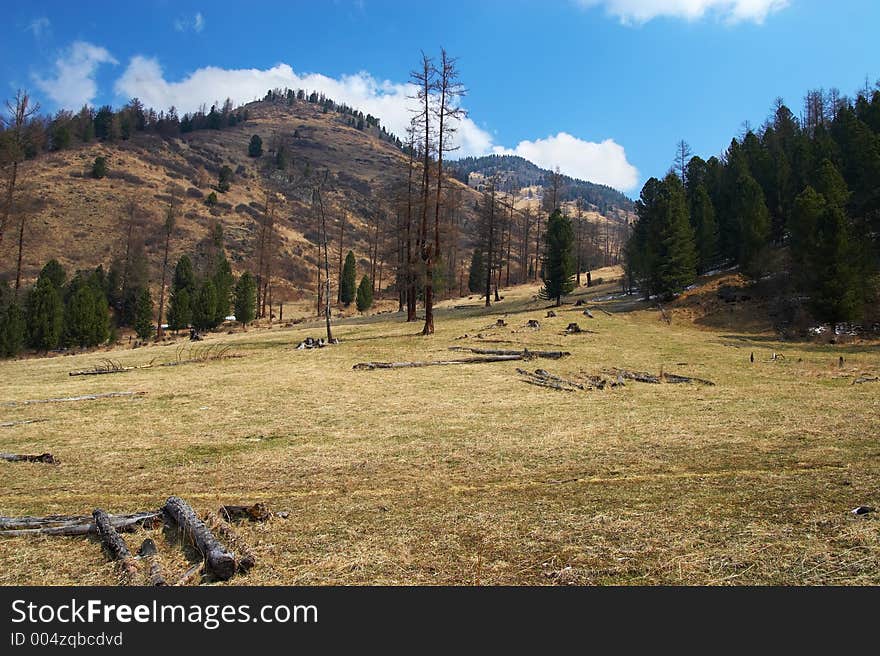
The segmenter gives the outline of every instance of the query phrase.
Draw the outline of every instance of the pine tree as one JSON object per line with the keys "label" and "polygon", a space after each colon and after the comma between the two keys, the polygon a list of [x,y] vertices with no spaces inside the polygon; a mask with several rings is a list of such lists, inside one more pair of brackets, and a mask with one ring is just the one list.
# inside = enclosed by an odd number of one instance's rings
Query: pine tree
{"label": "pine tree", "polygon": [[356,301],[356,307],[359,312],[363,312],[369,309],[372,305],[373,301],[372,285],[368,276],[364,275],[357,290]]}
{"label": "pine tree", "polygon": [[177,331],[187,328],[192,321],[192,314],[190,290],[186,287],[172,289],[169,299],[168,318],[169,329]]}
{"label": "pine tree", "polygon": [[557,306],[561,305],[561,297],[571,292],[574,288],[575,265],[573,252],[574,238],[574,232],[570,219],[562,214],[557,208],[550,216],[548,220],[545,237],[545,256],[542,277],[544,285],[541,291],[542,298],[555,300]]}
{"label": "pine tree", "polygon": [[860,280],[849,235],[848,219],[843,209],[829,202],[819,221],[816,232],[816,246],[812,253],[810,270],[812,271],[813,283],[811,291],[811,305],[817,318],[833,325],[842,322],[855,320],[860,315],[862,299]]}
{"label": "pine tree", "polygon": [[229,166],[225,165],[220,168],[218,176],[218,183],[217,190],[224,193],[230,190],[233,174],[232,170]]}
{"label": "pine tree", "polygon": [[199,331],[209,330],[215,326],[216,308],[217,304],[216,293],[212,280],[206,280],[201,285],[198,291],[193,304],[192,315],[192,324],[195,329]]}
{"label": "pine tree", "polygon": [[220,325],[224,322],[229,313],[232,300],[234,279],[230,265],[224,253],[220,251],[217,256],[212,281],[216,296],[216,301],[214,317],[214,326]]}
{"label": "pine tree", "polygon": [[7,285],[3,283],[0,287],[0,357],[8,358],[18,355],[25,345],[27,331],[25,317],[20,305],[17,303]]}
{"label": "pine tree", "polygon": [[748,172],[743,172],[737,179],[732,205],[733,215],[739,219],[739,252],[738,261],[744,273],[756,279],[766,272],[766,256],[771,225],[769,212],[766,206],[763,192],[760,186]]}
{"label": "pine tree", "polygon": [[663,181],[658,204],[658,218],[659,252],[657,278],[657,292],[668,299],[680,292],[693,282],[696,276],[696,257],[693,232],[690,224],[684,187],[679,177],[672,172]]}
{"label": "pine tree", "polygon": [[473,252],[469,269],[468,288],[471,293],[479,293],[483,290],[485,283],[486,273],[482,247],[476,247]]}
{"label": "pine tree", "polygon": [[66,273],[62,265],[57,260],[52,259],[44,266],[39,275],[40,278],[44,277],[48,279],[60,294],[66,282]]}
{"label": "pine tree", "polygon": [[35,286],[28,295],[27,310],[28,342],[33,348],[43,351],[47,351],[58,347],[61,341],[63,326],[63,304],[59,293],[49,276],[40,275]]}
{"label": "pine tree", "polygon": [[340,299],[343,304],[347,306],[351,304],[355,299],[356,287],[356,264],[355,257],[352,251],[349,251],[345,259],[340,285]]}
{"label": "pine tree", "polygon": [[135,331],[139,339],[144,340],[150,339],[154,333],[153,315],[154,307],[149,288],[145,286],[140,289],[137,296],[137,301],[135,309],[134,326]]}
{"label": "pine tree", "polygon": [[84,347],[91,347],[96,346],[106,341],[109,335],[109,310],[105,296],[99,288],[96,280],[92,276],[88,279],[78,274],[70,283],[64,309],[64,340],[66,344]]}
{"label": "pine tree", "polygon": [[255,316],[256,300],[256,285],[254,279],[249,272],[245,271],[240,277],[236,285],[235,292],[234,311],[236,319],[244,327],[253,320]]}
{"label": "pine tree", "polygon": [[693,192],[690,205],[690,215],[696,244],[697,258],[697,270],[701,273],[707,272],[716,262],[718,255],[718,227],[716,222],[714,206],[704,184],[698,184]]}
{"label": "pine tree", "polygon": [[251,138],[249,145],[248,152],[248,156],[255,158],[261,157],[263,153],[262,146],[262,140],[258,135],[254,134]]}

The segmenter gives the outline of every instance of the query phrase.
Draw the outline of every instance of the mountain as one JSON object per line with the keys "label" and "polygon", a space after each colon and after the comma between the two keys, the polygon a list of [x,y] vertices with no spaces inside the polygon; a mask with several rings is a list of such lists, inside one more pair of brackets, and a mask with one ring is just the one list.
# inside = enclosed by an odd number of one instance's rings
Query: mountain
{"label": "mountain", "polygon": [[[511,155],[490,155],[482,157],[467,157],[449,163],[448,167],[462,183],[468,184],[472,174],[477,174],[487,178],[497,174],[501,183],[500,187],[506,191],[512,186],[520,189],[532,187],[547,187],[549,178],[554,172],[539,167],[533,163],[519,156]],[[634,208],[633,201],[622,193],[608,186],[576,179],[562,175],[561,201],[574,201],[579,198],[583,199],[601,214],[607,216],[616,209],[632,212]]]}

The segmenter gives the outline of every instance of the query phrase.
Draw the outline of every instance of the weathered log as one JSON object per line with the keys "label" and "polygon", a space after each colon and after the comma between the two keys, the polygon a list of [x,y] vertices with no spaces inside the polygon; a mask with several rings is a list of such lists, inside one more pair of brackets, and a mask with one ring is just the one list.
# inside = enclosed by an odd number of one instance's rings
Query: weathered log
{"label": "weathered log", "polygon": [[218,350],[208,349],[204,355],[192,358],[173,360],[168,362],[156,363],[152,361],[146,364],[131,366],[122,366],[117,363],[108,360],[104,366],[97,366],[91,369],[73,371],[69,372],[69,376],[87,376],[113,374],[153,368],[177,366],[196,363],[203,363],[218,360],[243,358],[243,354],[227,353],[229,346]]}
{"label": "weathered log", "polygon": [[[72,536],[92,534],[97,531],[92,516],[71,516],[51,515],[43,517],[26,516],[22,517],[0,517],[0,536],[45,534],[46,535],[68,535]],[[118,531],[129,531],[141,526],[151,529],[162,516],[161,512],[155,511],[150,511],[126,515],[108,515],[111,525]]]}
{"label": "weathered log", "polygon": [[588,318],[593,319],[594,317],[589,308],[583,310],[583,315],[587,316]]}
{"label": "weathered log", "polygon": [[863,376],[858,378],[853,381],[853,385],[874,382],[880,382],[880,377],[869,377]]}
{"label": "weathered log", "polygon": [[148,566],[148,581],[150,586],[166,586],[167,584],[162,572],[161,564],[159,560],[157,547],[151,538],[147,538],[143,542],[138,551],[138,557],[144,560]]}
{"label": "weathered log", "polygon": [[26,419],[24,420],[13,421],[0,423],[0,428],[6,428],[35,423],[39,423],[48,421],[48,419]]}
{"label": "weathered log", "polygon": [[272,517],[272,512],[266,504],[259,502],[251,506],[237,505],[223,505],[219,510],[219,516],[227,521],[235,521],[245,519],[251,521],[261,522],[266,521]]}
{"label": "weathered log", "polygon": [[371,362],[357,363],[352,367],[356,370],[366,370],[408,368],[453,365],[489,363],[495,362],[516,361],[524,359],[522,355],[505,355],[503,356],[494,356],[479,358],[465,358],[457,360],[434,361],[412,362]]}
{"label": "weathered log", "polygon": [[205,517],[205,521],[210,529],[217,532],[234,552],[237,558],[237,569],[241,572],[246,572],[253,568],[256,562],[256,558],[252,551],[244,541],[234,530],[230,525],[215,513],[208,512]]}
{"label": "weathered log", "polygon": [[649,373],[643,372],[634,372],[622,369],[611,369],[604,372],[624,379],[633,380],[639,382],[654,384],[660,384],[661,381],[659,377]]}
{"label": "weathered log", "polygon": [[125,585],[133,585],[138,578],[139,572],[136,562],[123,539],[112,525],[109,517],[103,509],[94,509],[93,516],[97,533],[110,558],[118,563],[121,582]]}
{"label": "weathered log", "polygon": [[460,351],[466,351],[482,355],[522,355],[524,359],[536,358],[553,359],[560,359],[571,355],[570,352],[562,351],[533,351],[528,349],[520,350],[498,349],[487,349],[464,347],[449,347],[449,350]]}
{"label": "weathered log", "polygon": [[597,310],[603,313],[607,316],[612,316],[614,315],[610,312],[600,307],[594,307],[593,310]]}
{"label": "weathered log", "polygon": [[585,388],[582,384],[556,376],[542,369],[538,369],[533,373],[517,367],[517,372],[526,378],[522,381],[534,385],[550,388],[561,391],[567,391],[584,390]]}
{"label": "weathered log", "polygon": [[695,383],[710,386],[715,386],[715,383],[709,380],[693,377],[684,376],[670,373],[662,373],[662,379],[668,383]]}
{"label": "weathered log", "polygon": [[37,455],[30,455],[6,453],[0,453],[0,460],[4,460],[10,462],[36,462],[50,464],[57,464],[60,462],[49,452]]}
{"label": "weathered log", "polygon": [[208,572],[218,579],[227,580],[234,575],[236,567],[235,556],[224,549],[204,523],[197,516],[191,507],[182,498],[175,496],[170,496],[163,507],[166,513],[176,522],[183,532],[193,543],[205,558],[206,568]]}
{"label": "weathered log", "polygon": [[134,392],[128,391],[126,392],[115,392],[107,393],[55,398],[33,400],[13,401],[3,403],[4,406],[12,406],[53,403],[70,402],[94,400],[113,398],[126,397],[143,396],[147,392]]}

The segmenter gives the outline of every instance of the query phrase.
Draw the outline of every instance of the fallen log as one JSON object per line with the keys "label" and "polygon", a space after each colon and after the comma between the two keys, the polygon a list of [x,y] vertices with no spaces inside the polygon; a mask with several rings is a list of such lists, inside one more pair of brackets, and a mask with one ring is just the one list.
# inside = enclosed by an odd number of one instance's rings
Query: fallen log
{"label": "fallen log", "polygon": [[147,538],[143,542],[138,551],[138,557],[145,560],[148,566],[148,581],[150,586],[166,586],[167,583],[162,573],[161,564],[158,557],[158,551],[154,542],[151,538]]}
{"label": "fallen log", "polygon": [[649,373],[643,372],[634,372],[622,369],[613,369],[611,370],[604,370],[603,373],[616,376],[620,378],[651,384],[660,384],[661,381],[659,377]]}
{"label": "fallen log", "polygon": [[536,358],[553,359],[559,359],[571,355],[570,352],[562,351],[533,351],[526,348],[522,350],[498,349],[488,349],[464,347],[449,347],[449,350],[458,351],[465,351],[483,355],[522,355],[524,359]]}
{"label": "fallen log", "polygon": [[118,562],[121,581],[123,585],[133,585],[139,576],[139,572],[136,562],[122,538],[112,525],[109,517],[103,509],[94,509],[93,516],[97,533],[111,560]]}
{"label": "fallen log", "polygon": [[583,315],[584,315],[591,319],[594,319],[594,315],[591,312],[589,308],[583,310]]}
{"label": "fallen log", "polygon": [[59,464],[59,461],[49,452],[38,455],[27,455],[7,453],[0,453],[0,460],[11,462],[36,462],[50,464]]}
{"label": "fallen log", "polygon": [[352,368],[356,370],[366,370],[407,368],[454,365],[487,363],[524,360],[523,356],[521,355],[512,355],[494,356],[478,358],[465,358],[457,360],[430,361],[414,362],[371,362],[357,363]]}
{"label": "fallen log", "polygon": [[205,524],[197,516],[191,507],[182,498],[175,496],[170,496],[163,508],[168,515],[175,521],[183,532],[193,543],[203,556],[205,560],[207,572],[220,580],[227,580],[235,574],[236,566],[235,555],[225,550]]}
{"label": "fallen log", "polygon": [[256,563],[256,558],[251,549],[226,521],[214,513],[208,512],[205,517],[206,523],[210,529],[217,532],[225,541],[230,548],[233,549],[237,557],[237,571],[244,573],[253,568]]}
{"label": "fallen log", "polygon": [[48,419],[26,419],[24,420],[13,421],[0,423],[0,428],[6,428],[35,423],[39,423],[48,421]]}
{"label": "fallen log", "polygon": [[139,370],[163,367],[171,367],[196,363],[203,363],[217,360],[243,358],[243,354],[227,353],[229,346],[218,351],[212,347],[200,350],[207,352],[192,358],[174,360],[157,364],[153,361],[143,365],[123,366],[116,362],[109,360],[103,365],[96,366],[91,369],[73,371],[69,372],[69,376],[89,376],[122,373]]}
{"label": "fallen log", "polygon": [[679,375],[670,373],[663,373],[662,378],[665,382],[674,384],[679,383],[688,383],[686,384],[695,383],[710,386],[715,386],[714,382],[704,379]]}
{"label": "fallen log", "polygon": [[4,406],[11,406],[40,404],[70,402],[96,400],[113,398],[143,396],[147,392],[134,392],[128,391],[126,392],[116,392],[66,397],[33,400],[13,401],[3,403]]}
{"label": "fallen log", "polygon": [[862,384],[872,382],[880,382],[880,377],[867,377],[863,376],[858,378],[854,380],[852,384],[854,385],[858,384]]}
{"label": "fallen log", "polygon": [[[16,537],[32,535],[80,536],[97,533],[93,517],[89,516],[55,516],[43,517],[0,517],[0,537]],[[162,517],[161,512],[153,511],[125,515],[108,515],[111,526],[118,531],[131,531],[140,526],[151,529]]]}
{"label": "fallen log", "polygon": [[219,510],[220,517],[227,521],[235,521],[245,519],[259,522],[266,521],[272,517],[272,513],[266,504],[259,502],[251,506],[237,505],[223,505]]}
{"label": "fallen log", "polygon": [[614,315],[610,312],[602,308],[598,307],[594,307],[593,310],[597,310],[603,313],[607,316],[608,316],[610,317]]}
{"label": "fallen log", "polygon": [[586,390],[582,384],[556,376],[542,369],[538,369],[533,373],[517,367],[517,372],[526,378],[522,381],[537,386],[546,387],[560,391],[565,391],[572,392],[578,390]]}

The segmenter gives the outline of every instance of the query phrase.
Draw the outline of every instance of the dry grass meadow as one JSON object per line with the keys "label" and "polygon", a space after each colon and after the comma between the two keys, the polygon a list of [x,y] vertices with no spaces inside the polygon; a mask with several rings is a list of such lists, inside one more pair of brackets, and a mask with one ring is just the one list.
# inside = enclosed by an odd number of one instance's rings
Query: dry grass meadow
{"label": "dry grass meadow", "polygon": [[[493,308],[440,309],[433,338],[414,337],[419,328],[394,314],[347,320],[335,327],[342,344],[315,351],[294,350],[301,338],[322,335],[319,323],[210,336],[206,342],[228,344],[242,359],[72,379],[67,372],[96,364],[105,353],[0,363],[0,402],[127,390],[146,392],[145,396],[72,403],[0,406],[0,422],[37,417],[45,422],[0,429],[0,451],[55,454],[61,465],[0,463],[0,515],[87,514],[96,506],[117,514],[158,508],[170,494],[181,495],[200,513],[226,503],[264,502],[289,518],[236,526],[258,557],[257,567],[228,584],[880,584],[880,533],[875,515],[856,517],[849,511],[857,505],[880,506],[880,383],[852,385],[855,376],[880,372],[880,348],[875,344],[840,346],[780,342],[768,333],[708,329],[676,315],[669,326],[650,308],[622,309],[610,301],[595,304],[613,311],[590,320],[571,304],[546,320],[546,303],[533,298],[536,287],[520,287]],[[32,537],[0,539],[0,584],[113,584],[116,573],[95,541],[86,538]],[[714,380],[716,387],[628,382],[625,388],[567,393],[526,385],[516,375],[517,365],[567,376],[613,367],[689,374]],[[450,345],[515,347],[568,349],[568,359],[355,372],[357,361],[446,359]],[[157,346],[112,352],[124,365],[175,359],[175,346]],[[184,554],[156,537],[170,579],[188,567]],[[571,320],[596,334],[562,335]],[[539,319],[540,331],[523,330],[526,319]],[[613,291],[606,285],[589,292],[599,298]],[[502,316],[509,328],[490,328]],[[483,332],[483,339],[455,339]],[[769,361],[774,350],[786,359]]]}

